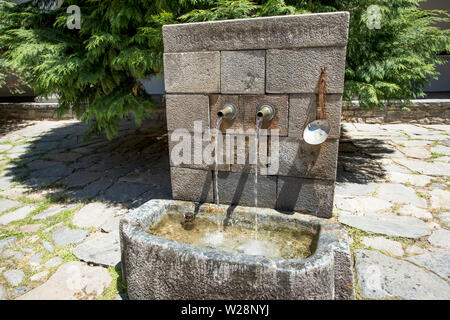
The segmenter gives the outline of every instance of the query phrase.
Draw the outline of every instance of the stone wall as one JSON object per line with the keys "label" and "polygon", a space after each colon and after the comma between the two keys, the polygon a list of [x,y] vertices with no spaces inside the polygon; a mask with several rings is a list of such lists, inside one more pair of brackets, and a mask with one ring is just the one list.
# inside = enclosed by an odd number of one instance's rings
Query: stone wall
{"label": "stone wall", "polygon": [[[241,128],[255,132],[256,109],[263,104],[269,104],[276,109],[275,119],[263,123],[263,128],[279,129],[280,157],[279,172],[260,176],[258,180],[258,206],[278,209],[284,211],[297,211],[324,217],[331,217],[337,165],[337,149],[340,132],[340,125],[349,17],[347,11],[336,13],[314,14],[169,25],[163,26],[167,125],[169,133],[169,150],[173,151],[177,144],[173,131],[182,128],[194,135],[194,121],[199,121],[204,129],[215,128],[218,110],[228,102],[237,108],[236,118],[232,121],[224,121],[220,129],[224,132],[228,128]],[[171,160],[171,179],[174,199],[203,202],[215,202],[219,197],[220,203],[247,206],[254,206],[254,165],[238,165],[234,163],[221,165],[215,182],[214,167],[208,164],[175,163]],[[316,119],[318,85],[321,68],[327,68],[326,115],[333,126],[328,140],[320,146],[307,145],[303,140],[303,130],[309,122]],[[219,194],[215,194],[213,185],[217,181]],[[269,154],[269,148],[264,153]]]}
{"label": "stone wall", "polygon": [[57,118],[55,111],[58,105],[57,103],[0,103],[0,120],[59,120],[76,119],[75,115],[70,111],[62,116],[62,118]]}
{"label": "stone wall", "polygon": [[[71,110],[59,118],[56,114],[56,110],[58,107],[57,98],[52,98],[50,102],[35,102],[13,103],[15,102],[0,103],[0,120],[37,120],[35,121],[44,120],[66,120],[77,119],[76,115]],[[154,112],[149,115],[148,119],[152,119],[165,122],[165,100],[163,95],[152,95],[153,101],[155,104]]]}
{"label": "stone wall", "polygon": [[425,99],[421,100],[412,100],[412,104],[407,105],[409,110],[393,105],[387,105],[382,109],[377,109],[367,110],[360,107],[357,101],[350,103],[344,103],[342,110],[342,121],[350,122],[371,123],[408,123],[431,124],[450,124],[450,99]]}

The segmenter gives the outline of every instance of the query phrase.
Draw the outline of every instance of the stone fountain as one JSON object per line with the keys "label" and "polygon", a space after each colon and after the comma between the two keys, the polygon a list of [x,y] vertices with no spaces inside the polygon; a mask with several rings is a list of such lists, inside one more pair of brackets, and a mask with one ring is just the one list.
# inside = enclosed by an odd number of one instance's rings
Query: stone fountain
{"label": "stone fountain", "polygon": [[[181,161],[171,156],[171,176],[173,200],[151,200],[121,220],[120,226],[123,270],[130,299],[353,299],[352,262],[345,229],[336,223],[325,219],[331,217],[335,184],[349,19],[349,12],[338,12],[170,25],[163,26],[167,122],[170,155],[180,152],[180,133],[193,138],[183,142],[190,154]],[[308,240],[307,251],[304,255],[282,256],[225,249],[180,239],[181,230],[172,232],[173,239],[168,236],[178,224],[168,226],[167,237],[155,231],[167,217],[187,216],[206,223],[217,221],[219,229],[238,227],[245,233],[256,226],[256,240],[259,233],[283,237],[294,233]],[[329,126],[326,140],[316,146],[303,141],[303,133],[307,125],[318,118],[318,110]],[[226,133],[228,137],[247,136],[243,152],[229,156],[229,150],[224,152],[228,161],[219,162],[217,152],[226,146],[218,143],[219,133]],[[215,146],[214,162],[194,161],[204,155],[205,144],[213,142]],[[267,144],[258,143],[260,130],[265,130],[270,138]],[[202,132],[206,129],[217,129],[216,135],[206,139]],[[256,150],[259,159],[252,166],[249,155]],[[244,163],[234,160],[244,154]],[[256,137],[256,145],[251,146],[252,137]]]}

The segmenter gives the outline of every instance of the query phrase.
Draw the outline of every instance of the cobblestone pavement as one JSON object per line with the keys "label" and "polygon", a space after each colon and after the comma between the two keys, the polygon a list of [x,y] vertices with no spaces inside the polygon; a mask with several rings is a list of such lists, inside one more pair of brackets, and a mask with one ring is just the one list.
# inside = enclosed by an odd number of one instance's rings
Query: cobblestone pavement
{"label": "cobblestone pavement", "polygon": [[[40,121],[0,124],[0,299],[121,299],[126,297],[120,269],[120,245],[118,237],[118,223],[121,215],[152,198],[171,198],[166,130],[150,121],[138,129],[131,121],[124,121],[117,137],[111,141],[98,138],[88,142],[80,141],[88,127],[77,121]],[[377,125],[344,123],[340,146],[338,178],[335,197],[335,218],[348,227],[355,261],[357,298],[378,299],[398,298],[409,299],[450,299],[450,253],[450,126],[438,125]]]}

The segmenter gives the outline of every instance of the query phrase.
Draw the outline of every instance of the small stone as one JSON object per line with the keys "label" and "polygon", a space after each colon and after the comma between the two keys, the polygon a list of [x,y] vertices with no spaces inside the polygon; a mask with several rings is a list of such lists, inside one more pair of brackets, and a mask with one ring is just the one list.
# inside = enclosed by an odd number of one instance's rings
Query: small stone
{"label": "small stone", "polygon": [[35,243],[39,240],[40,240],[39,236],[38,235],[34,235],[30,237],[27,239],[30,243]]}
{"label": "small stone", "polygon": [[107,266],[115,266],[119,263],[121,259],[119,233],[109,233],[107,234],[100,234],[90,239],[73,249],[73,253],[77,258],[86,262]]}
{"label": "small stone", "polygon": [[9,223],[23,219],[27,217],[29,213],[36,209],[34,206],[25,206],[12,212],[7,213],[1,216],[0,219],[0,225],[8,225]]}
{"label": "small stone", "polygon": [[432,188],[436,189],[440,189],[442,190],[446,188],[444,185],[436,183],[433,183],[429,186]]}
{"label": "small stone", "polygon": [[390,236],[396,236],[416,239],[431,234],[430,230],[426,223],[416,218],[403,216],[397,216],[374,214],[368,214],[364,216],[357,216],[346,214],[341,214],[337,220],[342,223],[362,230],[368,232],[382,234]]}
{"label": "small stone", "polygon": [[407,247],[406,252],[407,255],[414,255],[421,254],[425,252],[425,250],[416,245],[412,245],[412,246]]}
{"label": "small stone", "polygon": [[426,175],[442,177],[443,176],[450,176],[450,163],[439,163],[435,162],[433,163],[419,160],[407,159],[398,159],[397,162],[413,171],[415,171]]}
{"label": "small stone", "polygon": [[104,195],[106,199],[110,199],[116,203],[121,203],[133,200],[140,195],[144,193],[149,190],[149,185],[137,183],[117,182],[110,187],[105,191]]}
{"label": "small stone", "polygon": [[101,173],[86,171],[77,171],[72,174],[66,178],[65,178],[63,182],[67,187],[72,188],[78,188],[83,187],[99,179],[102,175]]}
{"label": "small stone", "polygon": [[44,248],[49,252],[53,252],[54,251],[54,247],[53,246],[50,242],[46,241],[44,241],[43,244]]}
{"label": "small stone", "polygon": [[49,209],[39,214],[33,216],[33,219],[45,220],[46,219],[55,215],[56,215],[65,210],[70,210],[79,205],[75,204],[71,204],[73,205],[63,206],[56,206]]}
{"label": "small stone", "polygon": [[122,217],[118,216],[110,219],[101,227],[101,231],[108,233],[113,232],[118,232],[121,218]]}
{"label": "small stone", "polygon": [[381,185],[374,183],[365,184],[349,183],[336,183],[335,192],[335,194],[341,197],[350,197],[367,195],[372,193]]}
{"label": "small stone", "polygon": [[32,233],[37,231],[44,225],[42,224],[32,224],[30,225],[26,225],[21,227],[20,230],[21,233]]}
{"label": "small stone", "polygon": [[54,242],[57,246],[66,246],[64,245],[79,243],[86,239],[89,234],[89,232],[85,230],[81,230],[77,229],[73,230],[68,228],[69,227],[64,227],[62,228],[57,230],[52,233],[52,238]]}
{"label": "small stone", "polygon": [[362,240],[363,244],[369,247],[371,247],[378,250],[382,250],[387,252],[392,255],[400,257],[404,255],[404,252],[401,243],[388,239],[381,237],[377,237],[373,238],[369,237],[363,237]]}
{"label": "small stone", "polygon": [[0,153],[2,153],[12,148],[12,145],[7,144],[3,144],[1,145],[0,146]]}
{"label": "small stone", "polygon": [[49,271],[43,271],[41,272],[36,274],[30,277],[30,280],[33,281],[39,281],[45,278],[49,273]]}
{"label": "small stone", "polygon": [[430,183],[431,179],[432,178],[424,175],[420,175],[408,174],[397,172],[392,172],[390,173],[389,174],[389,179],[391,182],[398,183],[408,183],[415,186],[422,187],[423,187]]}
{"label": "small stone", "polygon": [[450,231],[444,229],[440,229],[435,231],[434,231],[430,237],[429,236],[428,240],[432,246],[441,248],[445,248],[450,249]]}
{"label": "small stone", "polygon": [[73,224],[79,227],[84,228],[94,227],[97,228],[103,224],[109,219],[114,216],[114,209],[108,207],[104,204],[100,203],[92,203],[85,206],[79,211],[74,214],[73,220]]}
{"label": "small stone", "polygon": [[427,150],[423,148],[419,147],[399,147],[399,150],[408,157],[412,158],[421,159],[427,159],[431,157],[431,153]]}
{"label": "small stone", "polygon": [[449,156],[450,154],[450,147],[446,146],[445,146],[437,145],[439,146],[432,147],[431,150],[432,153],[440,154]]}
{"label": "small stone", "polygon": [[[17,187],[12,187],[0,192],[0,196],[1,195],[8,198],[16,200],[21,197],[27,195],[28,192],[29,194],[30,189],[26,187],[20,186],[15,186]],[[0,178],[0,190],[1,188],[1,179],[3,178]]]}
{"label": "small stone", "polygon": [[19,270],[9,270],[5,272],[4,272],[3,276],[11,286],[18,286],[22,281],[24,277],[24,275],[23,271]]}
{"label": "small stone", "polygon": [[6,290],[1,284],[0,287],[0,301],[5,300],[7,300],[7,297]]}
{"label": "small stone", "polygon": [[433,253],[427,253],[408,258],[408,260],[418,265],[422,266],[431,271],[439,275],[447,280],[450,280],[450,254],[443,252],[437,252]]}
{"label": "small stone", "polygon": [[37,267],[41,264],[42,260],[42,257],[40,253],[36,253],[30,258],[29,263],[32,267]]}
{"label": "small stone", "polygon": [[408,148],[411,147],[423,147],[428,145],[432,143],[430,141],[422,140],[404,140],[392,139],[393,142],[397,145]]}
{"label": "small stone", "polygon": [[61,257],[54,257],[48,261],[43,265],[45,269],[46,268],[51,268],[60,265],[62,262],[63,261]]}
{"label": "small stone", "polygon": [[9,258],[13,257],[16,260],[20,260],[24,258],[24,255],[21,253],[17,251],[9,249],[8,249],[4,251],[2,255],[5,258]]}
{"label": "small stone", "polygon": [[412,205],[403,205],[398,211],[398,213],[404,216],[412,216],[421,219],[427,220],[431,220],[433,217],[431,213],[424,209],[418,208]]}
{"label": "small stone", "polygon": [[60,222],[47,228],[42,232],[47,233],[49,232],[55,228],[62,226],[63,224],[64,223]]}
{"label": "small stone", "polygon": [[18,296],[23,294],[29,291],[30,289],[30,287],[28,286],[23,286],[19,288],[16,288],[13,293],[14,296]]}
{"label": "small stone", "polygon": [[438,213],[438,217],[443,224],[448,228],[450,228],[450,212],[440,212],[442,213]]}
{"label": "small stone", "polygon": [[9,176],[4,176],[6,177],[0,177],[0,190],[5,190],[11,187],[14,183],[13,178]]}
{"label": "small stone", "polygon": [[0,213],[4,211],[9,210],[13,208],[21,206],[22,204],[19,202],[6,199],[0,199]]}
{"label": "small stone", "polygon": [[383,199],[391,201],[397,203],[404,203],[413,204],[419,207],[427,208],[426,200],[417,196],[414,189],[400,184],[383,184],[377,191],[377,196]]}
{"label": "small stone", "polygon": [[392,207],[392,204],[388,201],[374,197],[358,197],[354,198],[348,199],[347,200],[351,208],[352,208],[351,212],[368,213],[374,213],[386,210]]}
{"label": "small stone", "polygon": [[450,286],[441,278],[420,268],[409,262],[397,259],[384,255],[378,251],[368,250],[355,250],[355,269],[361,296],[367,299],[380,299],[397,298],[411,300],[446,300],[450,299]]}
{"label": "small stone", "polygon": [[0,250],[1,252],[4,248],[13,243],[17,240],[17,237],[10,237],[8,238],[7,238],[0,240]]}
{"label": "small stone", "polygon": [[22,296],[17,299],[22,300],[91,300],[102,294],[104,290],[108,287],[112,280],[112,278],[107,269],[100,267],[90,267],[83,263],[77,261],[63,264],[45,283]]}
{"label": "small stone", "polygon": [[430,201],[432,210],[433,209],[438,209],[443,208],[445,209],[450,208],[450,192],[445,190],[435,189],[436,190],[432,190],[430,194],[431,196]]}
{"label": "small stone", "polygon": [[60,153],[52,153],[46,154],[46,157],[52,160],[66,162],[72,162],[76,160],[81,156],[79,153],[71,152],[62,152]]}

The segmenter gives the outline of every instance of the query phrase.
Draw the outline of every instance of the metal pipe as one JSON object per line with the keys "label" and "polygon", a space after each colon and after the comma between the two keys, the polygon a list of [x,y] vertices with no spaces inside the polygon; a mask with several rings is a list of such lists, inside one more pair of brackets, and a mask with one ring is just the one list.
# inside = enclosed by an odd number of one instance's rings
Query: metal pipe
{"label": "metal pipe", "polygon": [[217,117],[222,117],[225,119],[230,120],[234,120],[236,116],[236,108],[234,105],[230,104],[225,104],[222,108],[222,109],[218,111],[217,115],[219,116]]}
{"label": "metal pipe", "polygon": [[262,104],[264,105],[259,106],[257,110],[257,116],[263,118],[263,120],[272,120],[275,115],[275,110],[272,106],[267,104]]}

